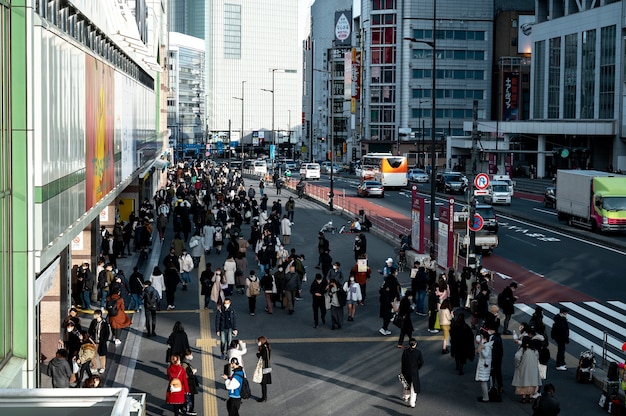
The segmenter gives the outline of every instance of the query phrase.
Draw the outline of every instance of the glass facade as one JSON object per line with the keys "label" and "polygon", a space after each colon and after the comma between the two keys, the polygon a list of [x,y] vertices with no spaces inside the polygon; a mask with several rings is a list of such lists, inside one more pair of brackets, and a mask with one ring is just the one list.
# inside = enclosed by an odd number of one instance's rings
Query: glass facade
{"label": "glass facade", "polygon": [[224,4],[224,59],[241,59],[241,5],[237,4]]}
{"label": "glass facade", "polygon": [[590,119],[594,118],[595,102],[595,85],[596,63],[596,29],[586,31],[582,32],[582,41],[581,80],[581,105],[580,118],[585,119]]}
{"label": "glass facade", "polygon": [[600,72],[599,95],[599,118],[604,119],[614,119],[615,87],[616,63],[616,25],[601,28],[600,51]]}
{"label": "glass facade", "polygon": [[549,39],[549,53],[548,96],[548,118],[559,118],[560,85],[561,79],[560,73],[561,57],[561,37]]}
{"label": "glass facade", "polygon": [[534,63],[535,67],[533,69],[534,72],[533,117],[539,119],[544,118],[544,107],[545,97],[544,93],[545,89],[545,40],[535,42],[535,47],[533,53],[535,58]]}
{"label": "glass facade", "polygon": [[370,130],[369,134],[372,139],[388,141],[394,140],[396,131],[396,79],[397,73],[396,60],[397,50],[396,52],[397,33],[396,29],[397,19],[395,0],[374,0],[373,5],[371,35],[371,77],[370,92],[371,96],[370,121]]}
{"label": "glass facade", "polygon": [[563,94],[564,92],[563,118],[568,119],[574,119],[576,115],[577,85],[577,61],[578,39],[578,34],[574,33],[565,36],[564,65],[564,79]]}
{"label": "glass facade", "polygon": [[10,56],[10,43],[9,8],[0,2],[0,369],[4,362],[10,355],[12,340],[11,324],[13,320],[11,316],[12,294],[11,278],[12,274],[10,237],[12,228],[11,211],[11,158],[10,135],[11,123],[9,86],[11,81],[10,76],[11,61]]}

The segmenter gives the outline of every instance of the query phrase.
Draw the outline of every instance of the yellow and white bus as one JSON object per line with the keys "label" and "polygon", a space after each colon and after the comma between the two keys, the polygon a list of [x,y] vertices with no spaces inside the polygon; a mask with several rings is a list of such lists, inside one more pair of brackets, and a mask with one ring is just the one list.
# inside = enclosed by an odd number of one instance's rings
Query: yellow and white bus
{"label": "yellow and white bus", "polygon": [[407,159],[403,156],[395,156],[390,153],[369,153],[362,157],[361,170],[361,176],[362,180],[376,180],[382,183],[384,187],[406,187],[408,183],[407,174],[408,170]]}

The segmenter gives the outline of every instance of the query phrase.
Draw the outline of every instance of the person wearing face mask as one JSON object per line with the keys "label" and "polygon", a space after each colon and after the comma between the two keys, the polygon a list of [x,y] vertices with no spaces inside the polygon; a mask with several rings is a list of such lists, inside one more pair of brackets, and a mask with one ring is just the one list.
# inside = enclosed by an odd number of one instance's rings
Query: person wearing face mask
{"label": "person wearing face mask", "polygon": [[267,384],[272,384],[272,378],[270,358],[271,358],[271,348],[269,342],[265,336],[260,336],[257,340],[258,350],[257,357],[263,359],[263,377],[261,382],[262,394],[261,398],[256,399],[259,402],[267,402]]}
{"label": "person wearing face mask", "polygon": [[343,288],[347,295],[347,299],[346,301],[348,313],[347,321],[354,321],[354,318],[356,310],[356,305],[362,301],[362,296],[360,286],[355,280],[355,276],[350,276],[348,281],[344,284]]}
{"label": "person wearing face mask", "polygon": [[332,266],[332,269],[327,273],[326,278],[329,281],[334,280],[341,284],[343,283],[343,274],[341,270],[340,269],[340,263],[338,262],[334,262]]}
{"label": "person wearing face mask", "polygon": [[328,289],[328,282],[324,278],[321,273],[317,273],[312,283],[311,282],[310,292],[312,296],[312,302],[314,322],[314,328],[319,328],[319,315],[321,315],[322,324],[325,324],[326,312],[325,301],[324,297]]}
{"label": "person wearing face mask", "polygon": [[223,305],[217,309],[215,320],[216,335],[220,338],[221,358],[226,360],[226,351],[231,342],[233,337],[236,337],[238,333],[237,328],[237,321],[235,311],[231,306],[231,302],[230,298],[225,298]]}
{"label": "person wearing face mask", "polygon": [[198,380],[196,376],[197,370],[191,364],[193,357],[192,351],[187,347],[182,357],[181,364],[185,370],[187,378],[188,385],[190,398],[190,402],[186,406],[186,415],[193,416],[197,415],[197,412],[195,412],[195,395],[198,394]]}

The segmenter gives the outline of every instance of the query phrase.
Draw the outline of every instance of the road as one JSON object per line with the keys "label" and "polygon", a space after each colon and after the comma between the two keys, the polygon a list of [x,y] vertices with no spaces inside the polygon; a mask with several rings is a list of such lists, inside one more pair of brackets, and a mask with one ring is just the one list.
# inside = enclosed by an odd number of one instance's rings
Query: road
{"label": "road", "polygon": [[[497,207],[500,228],[499,235],[499,246],[492,255],[482,257],[481,264],[496,274],[495,288],[498,292],[513,279],[521,285],[516,294],[520,297],[517,305],[520,322],[528,319],[537,304],[545,308],[549,327],[560,306],[568,307],[573,340],[577,343],[576,354],[592,345],[596,351],[602,351],[603,344],[606,340],[608,357],[614,360],[622,360],[621,346],[626,332],[626,290],[623,274],[623,265],[626,259],[626,250],[621,248],[626,237],[622,235],[597,236],[588,231],[569,227],[557,221],[554,210],[545,208],[540,201],[514,197],[511,207]],[[410,218],[410,190],[386,190],[384,199],[367,199],[371,203],[395,211]],[[335,181],[335,192],[354,196],[358,181],[354,178],[339,177]],[[429,184],[418,184],[426,200],[426,213],[430,212]],[[449,196],[438,194],[436,206],[447,205]],[[323,177],[319,184],[324,187],[329,182]],[[463,196],[452,195],[463,203]],[[456,209],[462,209],[462,205],[457,204]]]}

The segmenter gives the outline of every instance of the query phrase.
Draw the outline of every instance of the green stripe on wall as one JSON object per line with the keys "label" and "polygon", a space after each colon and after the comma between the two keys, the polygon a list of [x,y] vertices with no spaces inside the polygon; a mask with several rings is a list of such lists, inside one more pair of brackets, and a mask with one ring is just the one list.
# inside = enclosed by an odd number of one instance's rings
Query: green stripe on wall
{"label": "green stripe on wall", "polygon": [[72,173],[40,187],[35,187],[35,203],[39,204],[49,200],[54,197],[85,181],[86,179],[86,169],[82,169]]}

